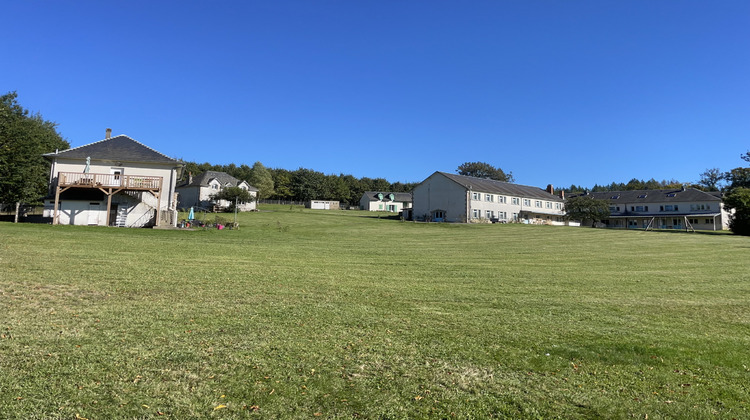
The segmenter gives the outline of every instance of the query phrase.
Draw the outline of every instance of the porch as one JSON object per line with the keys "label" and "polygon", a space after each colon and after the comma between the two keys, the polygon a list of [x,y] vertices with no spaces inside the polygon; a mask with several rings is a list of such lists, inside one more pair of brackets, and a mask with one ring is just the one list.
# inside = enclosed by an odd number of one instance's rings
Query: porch
{"label": "porch", "polygon": [[155,208],[157,212],[156,225],[160,226],[161,216],[161,200],[163,177],[155,176],[112,174],[69,172],[59,172],[55,189],[55,198],[53,212],[53,224],[59,224],[59,210],[60,194],[72,188],[79,189],[96,189],[102,192],[107,196],[106,225],[110,226],[111,219],[112,196],[122,191],[129,192],[148,192],[155,198],[157,203]]}

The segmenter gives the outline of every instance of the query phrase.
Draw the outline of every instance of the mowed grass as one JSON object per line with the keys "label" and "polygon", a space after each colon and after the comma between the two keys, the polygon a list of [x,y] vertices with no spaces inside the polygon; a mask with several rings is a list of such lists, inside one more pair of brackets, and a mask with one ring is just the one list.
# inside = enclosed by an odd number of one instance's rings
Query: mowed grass
{"label": "mowed grass", "polygon": [[241,230],[176,231],[0,224],[0,418],[247,418],[750,418],[750,239],[736,236],[517,225],[414,224],[362,212],[301,210],[282,206],[263,212],[240,215]]}

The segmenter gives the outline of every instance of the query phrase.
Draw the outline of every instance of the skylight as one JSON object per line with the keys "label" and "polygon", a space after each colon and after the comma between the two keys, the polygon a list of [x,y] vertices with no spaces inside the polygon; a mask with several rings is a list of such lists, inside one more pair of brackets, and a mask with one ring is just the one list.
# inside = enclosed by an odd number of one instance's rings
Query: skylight
{"label": "skylight", "polygon": [[646,198],[647,196],[647,194],[642,194],[637,197],[639,198]]}

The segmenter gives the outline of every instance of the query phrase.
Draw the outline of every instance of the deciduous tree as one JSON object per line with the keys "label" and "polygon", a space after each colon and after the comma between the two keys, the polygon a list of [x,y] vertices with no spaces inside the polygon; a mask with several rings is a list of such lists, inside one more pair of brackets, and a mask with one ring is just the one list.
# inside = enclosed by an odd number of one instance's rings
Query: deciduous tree
{"label": "deciduous tree", "polygon": [[566,218],[570,220],[592,221],[592,227],[596,226],[596,222],[605,220],[610,216],[609,201],[601,199],[597,199],[590,195],[571,196],[565,200],[565,204]]}
{"label": "deciduous tree", "polygon": [[16,213],[15,218],[17,222],[19,209],[22,203],[37,203],[47,193],[50,164],[41,156],[45,153],[53,152],[57,149],[69,149],[69,144],[56,130],[57,124],[43,119],[39,113],[33,114],[18,104],[16,91],[0,96],[0,203],[15,203]]}
{"label": "deciduous tree", "polygon": [[274,182],[270,171],[259,161],[254,164],[250,170],[248,182],[255,187],[259,189],[258,196],[259,199],[265,199],[271,196],[274,191]]}
{"label": "deciduous tree", "polygon": [[509,182],[515,182],[511,172],[505,172],[501,169],[484,162],[466,162],[458,166],[456,172],[461,175],[483,178],[487,178],[500,181]]}

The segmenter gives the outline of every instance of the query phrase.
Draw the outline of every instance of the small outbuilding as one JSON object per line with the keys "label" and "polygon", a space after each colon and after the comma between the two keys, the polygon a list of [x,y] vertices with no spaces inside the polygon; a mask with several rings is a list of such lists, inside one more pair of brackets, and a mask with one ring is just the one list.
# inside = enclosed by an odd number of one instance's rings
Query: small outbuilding
{"label": "small outbuilding", "polygon": [[311,200],[306,203],[305,207],[311,209],[337,210],[340,209],[340,201],[324,200]]}

